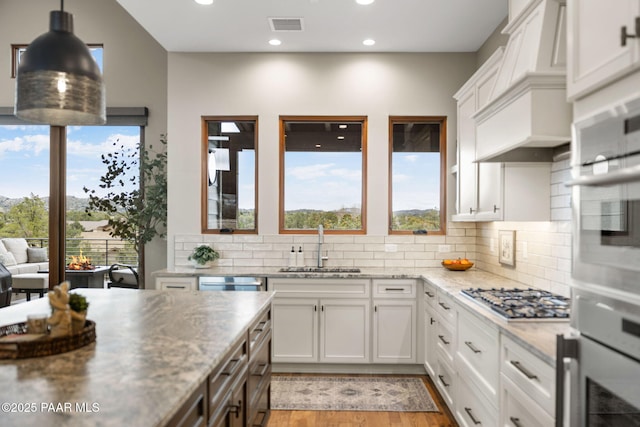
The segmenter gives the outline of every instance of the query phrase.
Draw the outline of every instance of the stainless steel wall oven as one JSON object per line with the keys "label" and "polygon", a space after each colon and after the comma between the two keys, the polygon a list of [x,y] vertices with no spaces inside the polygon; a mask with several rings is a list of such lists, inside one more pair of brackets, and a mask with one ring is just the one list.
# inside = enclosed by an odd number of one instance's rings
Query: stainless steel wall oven
{"label": "stainless steel wall oven", "polygon": [[577,332],[574,337],[558,336],[557,349],[556,408],[556,426],[640,427],[640,98],[617,106],[588,119],[575,123],[573,128],[572,163],[573,253],[572,276],[572,311],[571,324]]}

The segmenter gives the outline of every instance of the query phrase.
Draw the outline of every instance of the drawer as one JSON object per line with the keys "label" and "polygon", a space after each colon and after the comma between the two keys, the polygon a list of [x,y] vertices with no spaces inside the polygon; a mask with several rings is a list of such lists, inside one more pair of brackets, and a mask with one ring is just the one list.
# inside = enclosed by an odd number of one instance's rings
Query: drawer
{"label": "drawer", "polygon": [[433,379],[443,398],[450,410],[453,412],[454,407],[453,405],[456,398],[456,386],[457,378],[455,372],[447,362],[439,356],[436,365],[436,378]]}
{"label": "drawer", "polygon": [[555,371],[553,367],[547,364],[520,345],[511,339],[503,335],[501,349],[501,372],[507,377],[528,396],[544,409],[547,413],[553,417],[555,416]]}
{"label": "drawer", "polygon": [[156,289],[165,290],[197,290],[196,281],[196,277],[157,277],[156,280]]}
{"label": "drawer", "polygon": [[472,383],[468,383],[462,376],[458,376],[458,383],[456,399],[456,407],[455,412],[458,423],[463,427],[488,426],[498,426],[498,415],[497,406],[490,403],[478,390]]}
{"label": "drawer", "polygon": [[416,284],[415,280],[384,280],[378,279],[373,281],[373,298],[388,298],[399,299],[397,298],[415,299],[416,295]]}
{"label": "drawer", "polygon": [[246,334],[232,346],[230,351],[225,357],[222,362],[218,364],[216,369],[209,375],[209,385],[208,389],[209,397],[209,415],[211,416],[215,410],[220,406],[222,401],[236,378],[246,372],[246,368],[248,361],[248,348]]}
{"label": "drawer", "polygon": [[458,312],[458,332],[456,346],[456,355],[460,374],[464,370],[469,380],[474,382],[491,401],[497,404],[498,398],[500,356],[499,335],[498,331],[491,326],[479,320],[474,318],[463,310]]}
{"label": "drawer", "polygon": [[253,358],[254,347],[260,345],[262,341],[270,332],[272,327],[271,312],[271,307],[262,313],[262,315],[254,323],[249,329],[249,352],[250,358]]}
{"label": "drawer", "polygon": [[437,292],[437,300],[436,311],[439,315],[441,320],[448,322],[455,328],[456,326],[456,307],[452,298],[446,295],[441,292]]}
{"label": "drawer", "polygon": [[501,426],[528,427],[546,427],[555,425],[555,420],[509,379],[502,373],[501,378]]}
{"label": "drawer", "polygon": [[435,308],[437,304],[437,291],[435,286],[430,283],[426,281],[423,281],[424,297],[424,302]]}
{"label": "drawer", "polygon": [[207,425],[206,406],[206,384],[202,383],[192,394],[167,424],[170,427],[204,427]]}
{"label": "drawer", "polygon": [[263,389],[259,391],[259,397],[257,401],[252,403],[250,407],[251,412],[248,418],[249,421],[248,426],[255,427],[263,427],[267,426],[270,414],[271,403],[270,396],[271,398],[270,382],[265,384]]}
{"label": "drawer", "polygon": [[269,290],[276,291],[278,298],[282,297],[301,298],[368,298],[370,295],[370,279],[305,279],[271,278],[269,281]]}
{"label": "drawer", "polygon": [[453,364],[454,357],[455,351],[454,347],[455,345],[455,339],[453,331],[450,325],[442,322],[437,322],[436,327],[436,341],[437,349],[443,353],[447,357],[448,363]]}
{"label": "drawer", "polygon": [[264,389],[266,383],[270,383],[271,379],[272,366],[271,363],[271,332],[270,330],[265,338],[252,354],[249,364],[248,387],[248,392],[249,406],[253,408],[253,404],[259,400],[259,394],[260,390]]}

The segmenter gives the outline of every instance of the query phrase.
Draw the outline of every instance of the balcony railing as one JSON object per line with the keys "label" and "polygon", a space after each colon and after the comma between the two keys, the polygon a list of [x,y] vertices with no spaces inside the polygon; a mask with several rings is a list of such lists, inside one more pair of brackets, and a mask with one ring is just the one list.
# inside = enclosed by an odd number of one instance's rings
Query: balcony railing
{"label": "balcony railing", "polygon": [[[67,265],[71,260],[73,256],[83,256],[89,258],[92,265],[103,265],[107,266],[116,263],[132,265],[137,265],[138,259],[132,243],[118,239],[82,238],[67,238],[65,259]],[[27,238],[29,245],[37,247],[48,247],[48,238]]]}

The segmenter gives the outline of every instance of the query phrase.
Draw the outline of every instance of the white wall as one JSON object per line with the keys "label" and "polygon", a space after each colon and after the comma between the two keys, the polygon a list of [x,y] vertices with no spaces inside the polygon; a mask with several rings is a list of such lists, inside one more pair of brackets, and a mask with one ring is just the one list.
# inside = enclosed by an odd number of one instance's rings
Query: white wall
{"label": "white wall", "polygon": [[[68,0],[64,2],[65,10],[73,15],[75,34],[86,43],[102,43],[104,47],[104,76],[108,107],[149,107],[149,122],[146,132],[147,142],[153,143],[159,140],[159,135],[166,132],[167,112],[167,52],[114,0]],[[9,107],[14,106],[15,79],[11,79],[11,44],[28,44],[49,29],[49,11],[59,9],[59,2],[48,0],[0,0],[0,106]],[[159,240],[146,247],[146,261],[147,283],[151,281],[149,272],[166,267],[166,242]]]}
{"label": "white wall", "polygon": [[[277,235],[278,231],[279,160],[278,115],[368,115],[367,233],[370,237],[387,235],[388,189],[388,115],[447,115],[448,166],[455,160],[456,107],[452,96],[475,70],[476,54],[241,54],[169,53],[169,91],[168,124],[170,145],[169,150],[169,269],[174,259],[172,241],[185,235],[196,236],[200,233],[200,154],[201,135],[200,116],[205,115],[259,115],[258,154],[258,176],[259,186],[258,219],[259,235]],[[449,197],[446,208],[449,213],[453,211],[454,199]],[[454,184],[448,173],[448,188],[453,190]]]}

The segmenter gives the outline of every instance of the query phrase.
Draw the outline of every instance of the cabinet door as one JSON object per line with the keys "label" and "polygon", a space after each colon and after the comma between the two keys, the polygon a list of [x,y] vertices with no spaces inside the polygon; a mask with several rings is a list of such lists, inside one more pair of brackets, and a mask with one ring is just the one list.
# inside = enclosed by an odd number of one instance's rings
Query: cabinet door
{"label": "cabinet door", "polygon": [[424,345],[424,365],[430,377],[436,382],[437,341],[436,324],[437,321],[434,309],[425,301],[424,332],[425,330]]}
{"label": "cabinet door", "polygon": [[318,362],[318,299],[312,299],[276,298],[272,304],[273,316],[273,352],[272,356],[274,362]]}
{"label": "cabinet door", "polygon": [[640,15],[640,2],[636,0],[596,1],[584,1],[575,0],[567,2],[568,23],[568,44],[569,60],[567,66],[568,79],[567,84],[567,93],[570,100],[583,96],[638,67],[638,55],[640,43],[637,39],[630,38],[626,40],[626,46],[622,46],[621,39],[621,28],[626,25],[628,34],[635,34],[635,18]]}
{"label": "cabinet door", "polygon": [[374,300],[373,349],[373,363],[416,363],[416,350],[415,346],[417,341],[416,322],[416,301],[398,300]]}
{"label": "cabinet door", "polygon": [[503,188],[504,183],[503,178],[503,163],[478,163],[478,211],[476,217],[478,221],[493,220],[501,220],[503,209]]}
{"label": "cabinet door", "polygon": [[475,94],[471,90],[466,96],[458,101],[458,113],[457,117],[458,123],[458,201],[456,220],[473,220],[477,207],[477,195],[476,191],[477,183],[477,165],[475,162],[475,123],[472,117],[475,111]]}
{"label": "cabinet door", "polygon": [[[332,300],[326,299],[320,301],[320,362],[337,363],[369,363],[370,309],[370,301],[366,299],[340,299]],[[273,328],[277,332],[278,324]]]}

